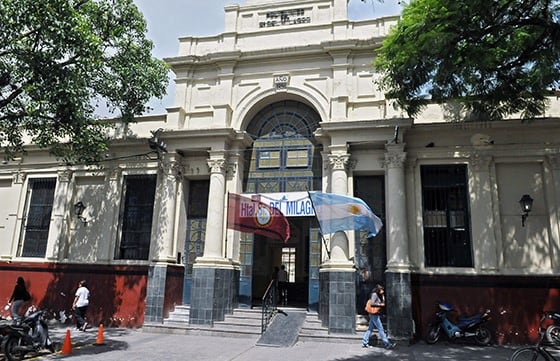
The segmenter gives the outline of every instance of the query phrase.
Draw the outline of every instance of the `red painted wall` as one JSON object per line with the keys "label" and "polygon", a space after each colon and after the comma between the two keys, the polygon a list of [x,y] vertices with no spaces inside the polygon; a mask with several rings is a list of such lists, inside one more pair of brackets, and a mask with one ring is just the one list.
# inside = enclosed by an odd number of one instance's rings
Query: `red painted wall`
{"label": "red painted wall", "polygon": [[560,310],[560,277],[546,276],[533,277],[525,276],[452,276],[430,275],[412,275],[412,283],[413,315],[416,325],[416,338],[423,338],[429,325],[435,318],[436,302],[441,301],[451,305],[461,313],[473,314],[489,308],[492,312],[493,318],[487,325],[492,332],[494,342],[498,344],[523,344],[536,342],[539,336],[537,327],[544,310]]}
{"label": "red painted wall", "polygon": [[111,266],[79,264],[20,263],[16,262],[0,262],[0,271],[2,282],[0,282],[0,313],[5,317],[9,315],[9,311],[5,311],[3,306],[7,303],[12,293],[17,277],[22,276],[33,299],[24,308],[31,305],[47,310],[54,318],[64,323],[73,324],[74,318],[67,319],[72,315],[71,307],[78,282],[83,279],[87,280],[91,294],[88,312],[89,323],[96,324],[102,323],[106,326],[138,327],[142,325],[144,320],[146,289],[148,270],[148,266]]}

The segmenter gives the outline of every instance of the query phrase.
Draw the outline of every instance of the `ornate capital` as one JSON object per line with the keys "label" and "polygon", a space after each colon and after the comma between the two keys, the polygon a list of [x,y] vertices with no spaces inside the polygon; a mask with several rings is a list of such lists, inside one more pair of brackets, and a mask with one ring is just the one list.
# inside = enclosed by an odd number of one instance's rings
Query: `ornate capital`
{"label": "ornate capital", "polygon": [[178,161],[172,161],[169,167],[171,175],[178,181],[182,180],[185,170],[183,165]]}
{"label": "ornate capital", "polygon": [[476,153],[470,157],[470,164],[473,170],[478,172],[489,171],[489,167],[492,160],[492,156],[483,154]]}
{"label": "ornate capital", "polygon": [[405,163],[406,157],[406,153],[404,152],[389,152],[385,154],[384,165],[383,163],[384,167],[388,169],[393,168],[403,168]]}
{"label": "ornate capital", "polygon": [[182,163],[174,159],[165,159],[160,162],[160,168],[164,176],[167,177],[173,178],[178,181],[182,180],[185,171],[184,167]]}
{"label": "ornate capital", "polygon": [[226,170],[226,160],[222,158],[217,158],[219,159],[209,159],[207,162],[209,168],[211,173],[217,173],[224,174]]}
{"label": "ornate capital", "polygon": [[332,170],[347,170],[350,165],[351,165],[350,159],[350,155],[348,154],[332,154],[328,155],[328,160]]}
{"label": "ornate capital", "polygon": [[67,183],[70,182],[72,175],[72,171],[68,170],[60,170],[62,171],[58,171],[58,181]]}
{"label": "ornate capital", "polygon": [[110,181],[117,181],[122,173],[122,168],[119,167],[115,167],[110,169],[107,171],[107,177],[109,180]]}
{"label": "ornate capital", "polygon": [[26,177],[26,173],[19,171],[18,171],[12,175],[14,184],[23,184],[23,181],[24,183]]}

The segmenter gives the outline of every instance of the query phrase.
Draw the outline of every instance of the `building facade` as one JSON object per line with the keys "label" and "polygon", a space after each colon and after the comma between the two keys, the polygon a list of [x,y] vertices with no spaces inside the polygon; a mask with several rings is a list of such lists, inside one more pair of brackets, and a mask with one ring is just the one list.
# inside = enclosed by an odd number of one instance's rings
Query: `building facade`
{"label": "building facade", "polygon": [[[145,322],[160,322],[176,304],[190,304],[190,323],[211,325],[238,307],[257,306],[273,276],[274,266],[286,265],[289,276],[288,304],[317,311],[324,325],[333,333],[353,333],[371,288],[377,283],[386,284],[388,329],[393,336],[421,337],[434,315],[436,300],[445,301],[468,313],[487,308],[494,310],[493,333],[498,342],[523,342],[536,337],[535,326],[543,310],[560,308],[559,258],[560,246],[560,131],[557,125],[560,115],[560,102],[554,97],[542,118],[525,121],[510,119],[498,122],[467,121],[459,106],[432,104],[418,119],[410,119],[392,105],[376,87],[377,74],[370,64],[396,17],[349,21],[346,0],[246,0],[244,6],[232,5],[225,8],[225,32],[214,36],[180,38],[178,56],[166,59],[176,76],[176,99],[165,115],[140,117],[137,123],[125,125],[115,120],[114,140],[106,160],[96,167],[61,165],[44,151],[31,147],[22,158],[0,165],[0,193],[3,200],[0,217],[0,265],[4,279],[26,278],[35,303],[63,319],[70,315],[71,297],[80,278],[88,279],[93,294],[91,318],[107,325],[141,326]],[[306,194],[310,190],[352,195],[363,199],[385,223],[383,229],[374,239],[354,230],[322,236]],[[282,207],[290,221],[291,237],[286,243],[225,228],[228,193],[258,195],[262,201]],[[523,217],[518,200],[527,193],[533,200],[531,212]],[[156,135],[167,144],[167,153],[150,149],[148,140]],[[13,284],[0,285],[1,297],[9,298]],[[85,207],[78,216],[79,202]]]}

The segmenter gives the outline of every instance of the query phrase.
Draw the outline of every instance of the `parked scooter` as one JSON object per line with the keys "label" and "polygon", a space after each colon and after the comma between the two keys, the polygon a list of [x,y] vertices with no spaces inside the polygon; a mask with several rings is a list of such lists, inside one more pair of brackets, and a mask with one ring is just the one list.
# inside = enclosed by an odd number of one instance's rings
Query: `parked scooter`
{"label": "parked scooter", "polygon": [[454,308],[449,305],[437,302],[437,305],[439,309],[436,313],[438,320],[430,325],[425,339],[428,344],[434,344],[440,339],[442,334],[446,335],[449,340],[456,340],[462,338],[474,338],[477,344],[484,346],[490,344],[492,338],[489,329],[482,325],[491,319],[490,310],[487,310],[481,313],[469,316],[459,315],[457,323],[453,323],[449,318],[449,314],[456,311]]}
{"label": "parked scooter", "polygon": [[4,335],[2,343],[2,348],[7,360],[11,361],[23,359],[27,353],[33,352],[37,352],[44,349],[54,352],[54,346],[48,334],[48,326],[44,318],[44,311],[39,310],[23,318],[20,322],[16,322],[2,326],[2,332]]}

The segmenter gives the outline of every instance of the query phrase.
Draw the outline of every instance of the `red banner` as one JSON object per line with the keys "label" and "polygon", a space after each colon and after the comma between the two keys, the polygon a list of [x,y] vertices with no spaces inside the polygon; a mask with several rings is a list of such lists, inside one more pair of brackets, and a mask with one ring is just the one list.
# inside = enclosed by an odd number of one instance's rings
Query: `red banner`
{"label": "red banner", "polygon": [[277,208],[271,207],[262,202],[233,193],[229,193],[228,200],[228,205],[227,228],[237,230],[242,232],[259,234],[270,238],[282,240],[285,243],[290,237],[290,228],[288,220]]}

